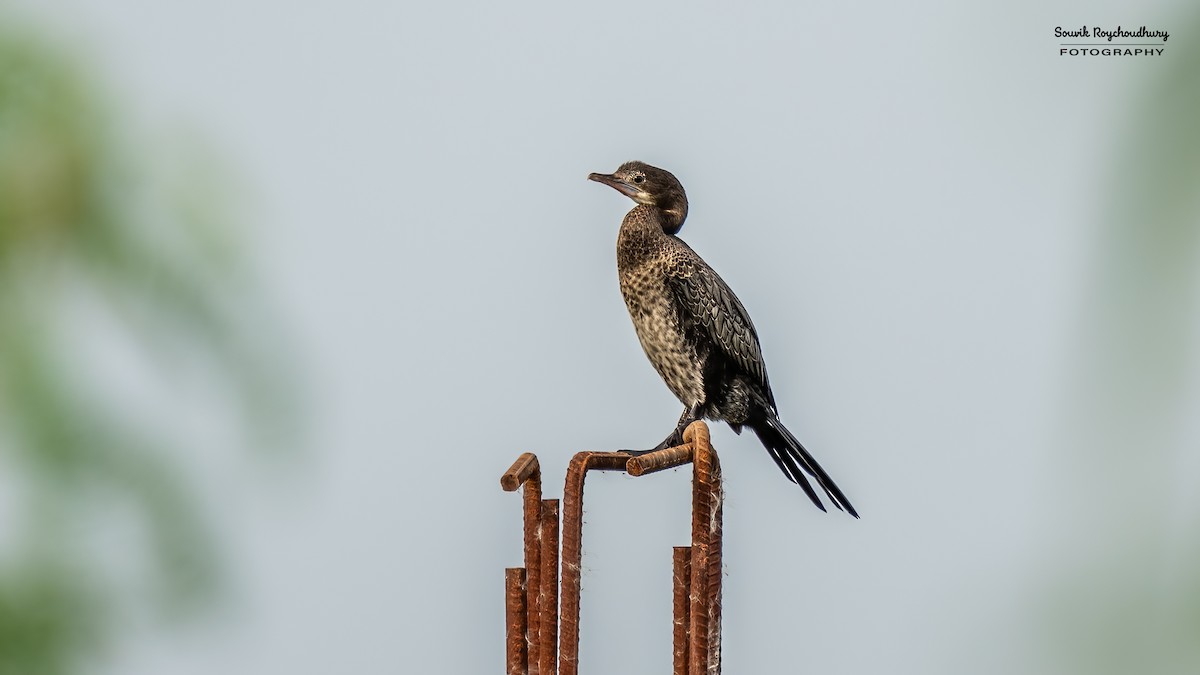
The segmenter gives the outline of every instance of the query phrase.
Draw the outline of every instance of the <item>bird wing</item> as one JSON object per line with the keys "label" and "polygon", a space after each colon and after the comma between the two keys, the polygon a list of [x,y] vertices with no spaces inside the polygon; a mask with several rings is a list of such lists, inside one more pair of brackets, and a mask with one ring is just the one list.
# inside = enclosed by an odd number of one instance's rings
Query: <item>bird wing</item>
{"label": "bird wing", "polygon": [[688,248],[692,254],[687,264],[677,266],[672,275],[672,287],[685,315],[706,332],[714,344],[748,376],[760,385],[764,393],[770,391],[758,336],[748,313],[738,298],[721,277],[697,255]]}

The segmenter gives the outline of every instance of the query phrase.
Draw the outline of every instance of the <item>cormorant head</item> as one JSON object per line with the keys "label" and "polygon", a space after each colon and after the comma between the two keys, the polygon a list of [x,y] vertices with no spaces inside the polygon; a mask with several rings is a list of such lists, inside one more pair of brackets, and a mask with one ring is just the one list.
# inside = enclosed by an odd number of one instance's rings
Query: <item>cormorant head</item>
{"label": "cormorant head", "polygon": [[686,217],[688,206],[684,189],[678,180],[668,171],[637,161],[623,163],[614,174],[591,173],[588,178],[612,187],[640,204],[657,207],[663,214],[663,229],[669,234],[674,234],[679,231]]}

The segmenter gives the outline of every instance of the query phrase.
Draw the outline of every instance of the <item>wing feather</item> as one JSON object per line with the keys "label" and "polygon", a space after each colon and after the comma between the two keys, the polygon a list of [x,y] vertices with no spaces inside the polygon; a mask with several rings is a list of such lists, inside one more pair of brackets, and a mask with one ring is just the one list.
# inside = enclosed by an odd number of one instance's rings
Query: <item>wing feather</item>
{"label": "wing feather", "polygon": [[693,252],[687,265],[675,265],[670,278],[674,294],[685,314],[706,332],[716,346],[747,376],[762,387],[764,392],[770,391],[758,336],[748,313],[735,294],[718,274]]}

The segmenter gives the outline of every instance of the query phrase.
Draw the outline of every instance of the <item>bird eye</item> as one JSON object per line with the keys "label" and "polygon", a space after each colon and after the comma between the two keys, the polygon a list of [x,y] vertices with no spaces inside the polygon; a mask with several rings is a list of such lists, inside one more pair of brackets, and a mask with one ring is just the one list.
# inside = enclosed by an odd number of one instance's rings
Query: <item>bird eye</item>
{"label": "bird eye", "polygon": [[645,182],[645,176],[641,174],[635,174],[632,179],[635,184],[641,184]]}

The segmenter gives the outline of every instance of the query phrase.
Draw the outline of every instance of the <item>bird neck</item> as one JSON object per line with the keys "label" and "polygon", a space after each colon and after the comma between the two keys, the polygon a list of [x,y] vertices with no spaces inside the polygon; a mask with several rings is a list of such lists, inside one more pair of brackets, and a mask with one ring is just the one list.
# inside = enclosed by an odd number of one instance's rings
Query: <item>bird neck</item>
{"label": "bird neck", "polygon": [[622,223],[617,240],[617,257],[618,269],[623,271],[638,268],[648,260],[652,259],[656,253],[665,245],[669,235],[665,232],[662,212],[657,207],[646,205],[637,205],[627,213]]}
{"label": "bird neck", "polygon": [[669,234],[675,234],[680,230],[688,212],[688,205],[686,199],[681,195],[669,195],[661,200],[655,207],[659,212],[663,230]]}
{"label": "bird neck", "polygon": [[620,233],[621,238],[654,239],[665,236],[671,226],[666,213],[657,206],[639,204],[628,212],[622,222]]}
{"label": "bird neck", "polygon": [[687,215],[687,202],[683,199],[673,199],[669,198],[656,204],[639,204],[629,211],[623,223],[623,228],[638,229],[649,228],[648,233],[653,234],[666,234],[673,235],[678,233]]}

